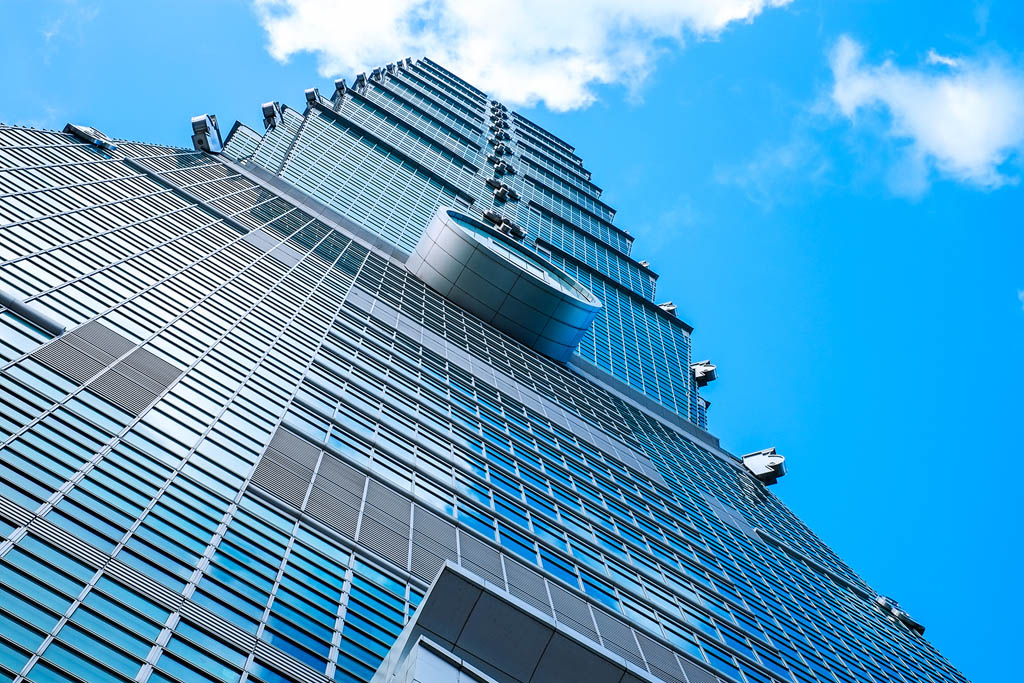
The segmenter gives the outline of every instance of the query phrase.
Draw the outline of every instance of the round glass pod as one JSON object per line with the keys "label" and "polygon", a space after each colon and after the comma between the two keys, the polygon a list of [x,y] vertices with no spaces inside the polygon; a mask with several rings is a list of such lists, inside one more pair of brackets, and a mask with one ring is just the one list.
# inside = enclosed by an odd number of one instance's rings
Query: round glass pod
{"label": "round glass pod", "polygon": [[589,328],[602,304],[591,292],[565,273],[499,231],[448,207],[440,207],[406,263],[408,270],[444,296],[528,346],[560,362],[567,361]]}

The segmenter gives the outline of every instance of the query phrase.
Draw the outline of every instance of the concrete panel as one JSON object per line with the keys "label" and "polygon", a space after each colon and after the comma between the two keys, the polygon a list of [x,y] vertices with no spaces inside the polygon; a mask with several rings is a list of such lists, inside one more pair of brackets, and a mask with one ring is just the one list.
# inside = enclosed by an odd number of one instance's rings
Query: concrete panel
{"label": "concrete panel", "polygon": [[529,680],[553,633],[551,626],[542,623],[491,594],[485,592],[480,596],[456,644],[458,648],[477,653],[487,652],[487,663],[518,680]]}
{"label": "concrete panel", "polygon": [[429,630],[444,639],[453,643],[457,641],[481,593],[481,588],[453,572],[446,572],[441,580],[436,581],[431,592],[436,599],[424,603],[417,614],[417,619],[420,623],[429,624]]}
{"label": "concrete panel", "polygon": [[618,683],[623,674],[623,669],[595,652],[584,647],[578,642],[557,631],[552,637],[531,679],[531,683],[561,683],[572,680],[586,681],[586,683]]}

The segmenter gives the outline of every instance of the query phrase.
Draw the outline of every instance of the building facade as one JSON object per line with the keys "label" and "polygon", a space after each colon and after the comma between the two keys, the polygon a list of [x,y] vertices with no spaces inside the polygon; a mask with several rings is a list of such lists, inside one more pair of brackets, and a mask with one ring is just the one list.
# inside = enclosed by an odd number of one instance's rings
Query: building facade
{"label": "building facade", "polygon": [[714,377],[714,365],[690,358],[690,328],[656,292],[657,275],[633,248],[573,147],[428,59],[400,61],[336,86],[329,97],[308,89],[302,111],[272,101],[262,106],[263,132],[237,122],[223,139],[214,116],[192,119],[194,150],[117,140],[82,125],[56,132],[0,126],[0,681],[281,682],[454,680],[904,683],[966,680],[922,637],[923,629],[892,600],[877,595],[765,487],[785,471],[773,450],[735,458],[707,430],[707,403],[698,390]]}

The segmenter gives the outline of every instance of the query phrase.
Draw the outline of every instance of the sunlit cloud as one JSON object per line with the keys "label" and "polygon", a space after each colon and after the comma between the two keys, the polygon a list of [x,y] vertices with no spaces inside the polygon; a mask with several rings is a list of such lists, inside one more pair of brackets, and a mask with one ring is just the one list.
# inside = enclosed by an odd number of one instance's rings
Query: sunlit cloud
{"label": "sunlit cloud", "polygon": [[750,158],[740,163],[722,163],[715,166],[712,177],[717,183],[735,187],[741,190],[748,199],[766,211],[805,197],[821,186],[829,183],[833,167],[832,160],[825,154],[821,145],[815,141],[809,131],[801,131],[782,143],[765,143],[755,150]]}
{"label": "sunlit cloud", "polygon": [[428,56],[500,99],[512,105],[531,105],[540,102],[557,111],[585,107],[595,100],[594,87],[601,84],[623,85],[635,93],[652,71],[660,53],[689,39],[715,39],[731,24],[750,21],[769,8],[789,4],[791,0],[604,0],[524,0],[520,2],[492,3],[475,0],[383,0],[354,3],[325,0],[255,0],[256,11],[269,37],[268,51],[280,61],[302,52],[315,53],[322,77],[349,76],[404,57]]}
{"label": "sunlit cloud", "polygon": [[[862,46],[850,37],[842,36],[831,53],[831,67],[834,79],[831,100],[842,116],[857,124],[876,127],[875,132],[899,146],[901,153],[890,174],[890,184],[898,193],[914,195],[926,191],[932,177],[936,175],[987,189],[1018,182],[1009,162],[1019,159],[1024,147],[1024,73],[996,59],[943,56],[932,49],[921,68],[900,67],[888,60],[878,64],[866,63]],[[882,119],[870,115],[882,113]]]}

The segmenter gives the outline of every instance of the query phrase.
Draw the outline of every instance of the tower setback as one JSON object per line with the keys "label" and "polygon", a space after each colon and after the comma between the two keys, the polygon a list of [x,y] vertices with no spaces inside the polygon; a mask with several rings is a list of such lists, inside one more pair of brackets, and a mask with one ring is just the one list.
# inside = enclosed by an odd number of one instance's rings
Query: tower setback
{"label": "tower setback", "polygon": [[923,638],[924,628],[893,599],[878,595],[766,488],[787,471],[773,447],[741,457],[726,452],[708,429],[704,387],[717,377],[716,365],[691,358],[685,299],[657,294],[657,279],[571,145],[428,59],[407,59],[336,84],[330,97],[307,89],[302,109],[271,101],[261,106],[262,131],[237,122],[224,135],[215,115],[191,119],[192,149],[125,141],[80,123],[58,132],[0,125],[0,680],[105,682],[548,681],[683,681],[691,683],[905,683],[966,680]]}

